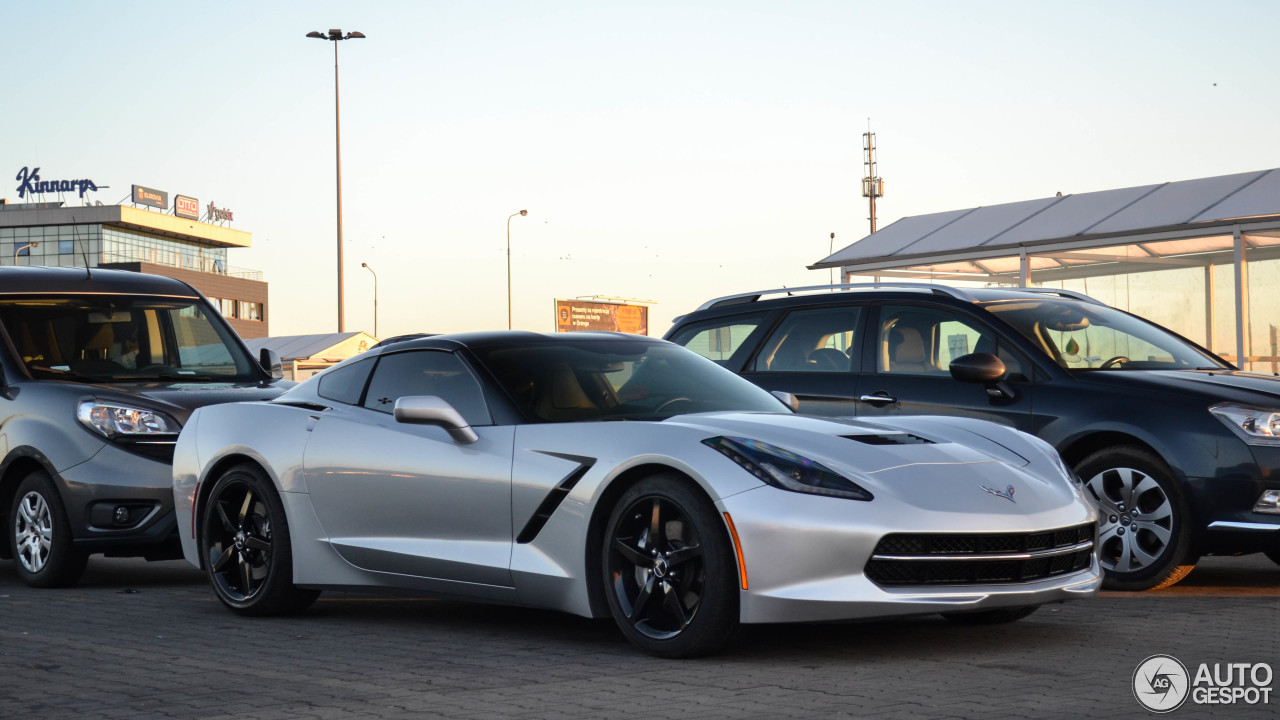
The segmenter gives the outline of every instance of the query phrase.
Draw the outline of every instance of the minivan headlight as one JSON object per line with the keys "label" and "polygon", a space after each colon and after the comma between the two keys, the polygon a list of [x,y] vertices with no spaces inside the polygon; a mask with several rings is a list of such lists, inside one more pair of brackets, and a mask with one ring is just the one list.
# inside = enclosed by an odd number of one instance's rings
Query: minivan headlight
{"label": "minivan headlight", "polygon": [[1247,443],[1253,445],[1263,445],[1280,446],[1280,410],[1260,408],[1226,403],[1210,407],[1209,411],[1226,425],[1238,436]]}
{"label": "minivan headlight", "polygon": [[181,429],[177,421],[157,411],[123,405],[96,401],[83,401],[78,406],[77,417],[82,424],[94,431],[108,438],[156,434],[177,434]]}
{"label": "minivan headlight", "polygon": [[706,445],[722,453],[764,483],[782,489],[796,492],[865,501],[874,499],[870,492],[848,479],[811,460],[797,454],[760,441],[743,438],[715,437],[701,441]]}

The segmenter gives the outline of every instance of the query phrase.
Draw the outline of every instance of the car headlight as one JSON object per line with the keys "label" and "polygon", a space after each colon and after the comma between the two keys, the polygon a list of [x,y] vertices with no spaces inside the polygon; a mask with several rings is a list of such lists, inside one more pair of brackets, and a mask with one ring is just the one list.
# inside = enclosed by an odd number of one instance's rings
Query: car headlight
{"label": "car headlight", "polygon": [[84,401],[79,404],[77,414],[79,421],[92,430],[108,438],[155,434],[177,434],[180,430],[180,426],[175,420],[160,412],[118,404],[94,401]]}
{"label": "car headlight", "polygon": [[844,477],[815,462],[789,451],[759,441],[742,438],[716,437],[701,441],[725,455],[766,484],[782,489],[796,492],[866,501],[872,500],[874,496],[870,492]]}
{"label": "car headlight", "polygon": [[1267,409],[1226,403],[1210,407],[1209,411],[1249,445],[1280,445],[1280,410]]}

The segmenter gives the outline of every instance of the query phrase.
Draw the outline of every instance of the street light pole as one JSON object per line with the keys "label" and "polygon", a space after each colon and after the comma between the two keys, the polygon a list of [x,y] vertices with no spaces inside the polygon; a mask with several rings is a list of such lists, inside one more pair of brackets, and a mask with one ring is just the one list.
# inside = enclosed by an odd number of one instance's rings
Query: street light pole
{"label": "street light pole", "polygon": [[[828,258],[833,254],[835,232],[830,233],[829,253]],[[829,275],[830,279],[830,284],[834,285],[834,268],[831,268]]]}
{"label": "street light pole", "polygon": [[[25,250],[40,245],[39,241],[33,241],[16,249],[14,255],[14,265],[17,266],[17,259],[22,250]],[[30,257],[30,253],[28,253],[28,257]]]}
{"label": "street light pole", "polygon": [[342,222],[341,164],[340,139],[339,69],[337,41],[349,39],[365,39],[365,34],[358,32],[350,32],[343,36],[341,29],[330,29],[326,35],[316,31],[308,33],[306,37],[326,40],[334,42],[335,65],[335,144],[336,166],[336,187],[337,295],[338,332],[345,332],[344,315]]}
{"label": "street light pole", "polygon": [[373,298],[374,320],[374,338],[378,337],[377,326],[377,304],[378,306],[377,277],[376,272],[366,263],[362,262],[362,267],[369,270],[373,274],[374,282],[374,294]]}
{"label": "street light pole", "polygon": [[508,329],[512,330],[512,303],[511,280],[511,256],[510,227],[511,219],[518,215],[523,216],[527,216],[527,210],[522,210],[509,216],[507,222],[507,284],[508,306]]}

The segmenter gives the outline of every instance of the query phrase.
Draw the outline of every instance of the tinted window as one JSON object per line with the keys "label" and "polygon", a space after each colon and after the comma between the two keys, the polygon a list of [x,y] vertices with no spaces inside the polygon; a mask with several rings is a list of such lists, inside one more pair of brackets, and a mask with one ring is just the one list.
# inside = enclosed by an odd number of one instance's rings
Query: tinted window
{"label": "tinted window", "polygon": [[198,381],[259,380],[253,361],[243,352],[222,323],[213,321],[211,309],[198,299],[111,296],[40,297],[0,300],[0,318],[29,372],[37,378],[88,379],[100,382],[127,382],[150,379],[172,379]]}
{"label": "tinted window", "polygon": [[696,353],[723,365],[737,352],[759,327],[764,317],[763,313],[753,315],[743,315],[690,325],[682,329],[671,337],[671,341],[683,346]]}
{"label": "tinted window", "polygon": [[949,310],[916,306],[885,306],[881,308],[877,353],[877,372],[889,373],[949,375],[950,361],[976,351],[997,355],[1005,363],[1009,380],[1026,380],[1024,363],[1007,348],[1002,347],[993,333],[969,317]]}
{"label": "tinted window", "polygon": [[480,385],[461,360],[451,353],[440,351],[413,351],[382,356],[376,365],[364,402],[364,407],[391,414],[397,398],[409,396],[437,396],[449,403],[472,425],[490,425],[492,421]]}
{"label": "tinted window", "polygon": [[351,405],[359,404],[362,392],[374,363],[372,357],[325,373],[318,381],[317,394],[324,398]]}
{"label": "tinted window", "polygon": [[755,360],[754,369],[761,372],[848,372],[851,367],[851,356],[856,354],[858,345],[855,336],[861,310],[859,305],[794,311],[788,315],[770,337]]}
{"label": "tinted window", "polygon": [[544,422],[565,422],[591,420],[654,420],[687,413],[715,411],[787,412],[781,403],[765,391],[700,355],[667,343],[628,340],[606,341],[565,338],[554,342],[486,348],[476,354],[526,416]]}

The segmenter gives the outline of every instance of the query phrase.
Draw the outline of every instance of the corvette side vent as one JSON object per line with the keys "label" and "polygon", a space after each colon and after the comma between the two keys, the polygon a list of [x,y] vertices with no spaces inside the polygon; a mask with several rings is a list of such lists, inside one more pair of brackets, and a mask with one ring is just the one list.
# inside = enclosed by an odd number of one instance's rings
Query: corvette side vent
{"label": "corvette side vent", "polygon": [[871,445],[903,445],[926,444],[934,444],[934,441],[909,433],[889,433],[885,434],[873,434],[847,435],[842,437]]}

